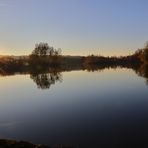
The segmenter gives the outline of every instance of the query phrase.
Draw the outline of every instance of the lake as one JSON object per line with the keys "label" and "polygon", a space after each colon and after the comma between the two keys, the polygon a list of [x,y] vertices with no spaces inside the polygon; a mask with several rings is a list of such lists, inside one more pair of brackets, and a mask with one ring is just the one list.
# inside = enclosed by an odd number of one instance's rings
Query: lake
{"label": "lake", "polygon": [[53,146],[59,144],[68,145],[76,147],[92,147],[90,148],[121,146],[125,147],[137,145],[148,147],[147,137],[148,139],[148,86],[145,78],[137,75],[135,71],[131,69],[121,68],[111,69],[107,69],[91,72],[84,70],[66,72],[62,72],[55,75],[46,73],[46,74],[35,75],[25,74],[19,74],[8,76],[0,76],[0,137],[1,138],[29,141],[38,144],[45,144]]}

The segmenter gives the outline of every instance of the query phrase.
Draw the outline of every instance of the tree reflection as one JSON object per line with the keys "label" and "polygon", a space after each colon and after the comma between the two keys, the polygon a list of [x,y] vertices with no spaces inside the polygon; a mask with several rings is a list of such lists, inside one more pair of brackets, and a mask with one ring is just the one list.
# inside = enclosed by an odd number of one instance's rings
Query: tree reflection
{"label": "tree reflection", "polygon": [[53,72],[51,73],[47,73],[35,74],[31,74],[30,76],[31,80],[32,78],[33,80],[37,85],[38,88],[43,89],[49,89],[51,85],[55,84],[57,81],[62,82],[62,77],[61,73],[57,72]]}
{"label": "tree reflection", "polygon": [[[47,65],[21,65],[22,62],[23,64],[23,60],[20,60],[16,62],[14,62],[14,60],[10,58],[7,58],[7,61],[3,60],[1,60],[0,65],[0,76],[6,76],[18,74],[30,74],[30,78],[37,84],[38,88],[43,89],[49,89],[51,85],[55,84],[58,80],[60,82],[62,81],[62,77],[61,72],[67,71],[78,70],[86,70],[91,72],[96,71],[101,71],[107,68],[107,69],[114,68],[123,68],[132,69],[140,76],[146,79],[146,83],[148,86],[148,63],[146,62],[137,63],[131,62],[127,63],[123,61],[118,63],[117,62],[113,63],[114,62],[109,63],[105,62],[102,62],[99,64],[90,63],[86,61],[85,62],[84,64],[79,64],[80,60],[77,64],[72,64],[68,61],[67,60],[67,64],[63,65],[45,66]],[[3,64],[6,63],[8,64]]]}
{"label": "tree reflection", "polygon": [[148,86],[148,64],[142,64],[136,72],[138,75],[144,77],[146,79],[146,83]]}

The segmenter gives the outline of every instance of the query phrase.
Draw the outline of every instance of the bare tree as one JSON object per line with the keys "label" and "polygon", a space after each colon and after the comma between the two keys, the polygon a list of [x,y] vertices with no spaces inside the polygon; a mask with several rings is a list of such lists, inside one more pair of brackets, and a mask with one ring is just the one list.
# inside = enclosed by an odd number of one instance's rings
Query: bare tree
{"label": "bare tree", "polygon": [[43,42],[40,43],[35,45],[35,49],[33,50],[32,55],[41,56],[52,56],[56,55],[56,56],[61,54],[61,49],[54,49],[54,48],[49,46],[48,43],[41,43]]}

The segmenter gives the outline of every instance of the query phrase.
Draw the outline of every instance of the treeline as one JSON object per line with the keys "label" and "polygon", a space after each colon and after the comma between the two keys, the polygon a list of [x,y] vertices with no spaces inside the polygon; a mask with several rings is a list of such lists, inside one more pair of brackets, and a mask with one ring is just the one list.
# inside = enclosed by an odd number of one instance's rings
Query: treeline
{"label": "treeline", "polygon": [[4,57],[0,57],[0,75],[5,76],[9,75],[13,75],[17,73],[22,74],[30,74],[30,78],[37,84],[38,88],[44,89],[49,88],[58,81],[62,81],[62,77],[61,72],[66,71],[79,70],[96,71],[100,71],[106,68],[119,68],[117,67],[126,68],[130,68],[134,70],[138,75],[144,77],[146,80],[147,85],[148,83],[148,42],[143,49],[139,49],[132,55],[120,57],[107,57],[92,55],[86,56],[88,57],[78,56],[65,56],[61,55],[61,50],[59,49],[55,49],[52,47],[48,46],[48,44],[44,43],[40,43],[35,46],[35,48],[29,56],[14,57],[10,56]]}
{"label": "treeline", "polygon": [[2,75],[9,74],[9,75],[17,73],[17,72],[20,73],[23,71],[27,71],[27,68],[29,64],[29,60],[25,58],[14,59],[16,58],[9,56],[5,57],[1,57],[0,60],[0,74]]}
{"label": "treeline", "polygon": [[[86,57],[82,58],[85,60],[83,60],[83,64],[85,68],[90,70],[91,69],[96,69],[102,67],[124,67],[136,69],[136,68],[141,67],[141,65],[145,64],[146,65],[148,65],[148,41],[145,46],[143,47],[145,48],[139,49],[133,54],[128,56],[112,57],[106,57],[102,56],[90,55]],[[145,67],[147,66],[143,66]]]}
{"label": "treeline", "polygon": [[92,55],[85,57],[84,58],[84,63],[83,61],[84,66],[86,69],[90,67],[90,68],[93,67],[101,67],[99,66],[106,67],[126,67],[130,68],[133,67],[138,66],[141,62],[137,55],[133,54],[135,55],[120,57],[108,57],[98,56]]}
{"label": "treeline", "polygon": [[42,43],[36,44],[35,49],[31,52],[33,53],[29,56],[28,63],[29,65],[38,66],[40,65],[45,66],[63,66],[68,67],[81,66],[81,68],[86,69],[90,67],[98,67],[102,66],[111,67],[115,66],[126,67],[130,68],[138,66],[142,64],[147,64],[148,62],[148,41],[144,47],[145,48],[139,49],[133,54],[128,56],[112,57],[107,57],[92,55],[86,57],[80,56],[62,56],[61,53],[61,49],[56,49],[52,47],[51,47],[46,43]]}
{"label": "treeline", "polygon": [[75,69],[84,69],[91,70],[104,69],[105,67],[109,68],[110,67],[124,67],[137,69],[136,68],[143,64],[147,65],[148,63],[148,42],[147,42],[144,48],[140,49],[137,50],[133,55],[117,57],[107,57],[92,55],[86,56],[88,57],[78,56],[63,56],[61,53],[61,49],[56,49],[52,47],[51,47],[46,43],[40,43],[35,45],[35,48],[29,56],[23,57],[13,58],[15,57],[1,57],[0,60],[0,73],[10,72],[20,72],[31,71],[32,69],[39,70],[46,69],[47,67],[54,68],[62,69],[62,70],[66,69],[70,70]]}

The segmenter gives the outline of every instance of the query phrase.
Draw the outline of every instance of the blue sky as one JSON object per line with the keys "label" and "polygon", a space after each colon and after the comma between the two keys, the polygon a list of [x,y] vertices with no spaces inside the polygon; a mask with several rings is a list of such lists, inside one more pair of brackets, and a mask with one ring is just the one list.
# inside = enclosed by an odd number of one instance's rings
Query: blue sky
{"label": "blue sky", "polygon": [[87,55],[92,53],[96,54],[107,55],[125,55],[133,52],[137,49],[143,47],[145,42],[148,40],[148,10],[147,8],[148,4],[148,0],[0,0],[0,54],[18,54],[16,55],[29,54],[33,50],[35,43],[42,42],[48,42],[52,46],[56,48],[62,48],[63,54],[80,55]]}

